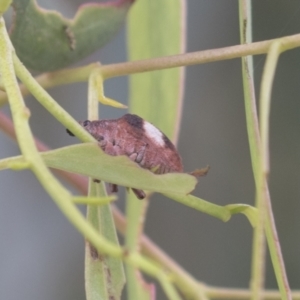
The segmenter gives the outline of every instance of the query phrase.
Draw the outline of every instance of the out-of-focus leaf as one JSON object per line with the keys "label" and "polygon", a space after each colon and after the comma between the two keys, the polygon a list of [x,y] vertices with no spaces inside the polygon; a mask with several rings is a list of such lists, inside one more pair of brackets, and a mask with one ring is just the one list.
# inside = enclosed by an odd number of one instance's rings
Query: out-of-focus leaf
{"label": "out-of-focus leaf", "polygon": [[47,152],[41,154],[47,166],[71,172],[78,173],[105,181],[123,186],[136,188],[163,193],[171,192],[185,195],[191,192],[195,187],[197,181],[193,176],[183,173],[172,173],[160,175],[156,175],[147,170],[141,168],[135,163],[125,156],[118,156],[114,157],[106,154],[102,151],[96,143],[86,143],[66,147]]}
{"label": "out-of-focus leaf", "polygon": [[[176,54],[184,52],[185,42],[185,34],[183,25],[185,22],[185,0],[139,0],[132,9],[129,15],[128,34],[129,56],[130,60],[137,60]],[[184,71],[182,67],[174,69],[144,73],[130,76],[130,111],[139,115],[159,128],[176,144],[181,116],[181,111],[184,80]],[[126,246],[128,249],[135,250],[139,248],[139,235],[142,230],[144,217],[140,217],[146,212],[145,208],[146,202],[137,202],[135,196],[130,192],[127,200],[126,211],[127,217]],[[136,270],[130,266],[126,266],[128,299],[140,299],[147,300],[153,297],[145,287],[141,274]]]}
{"label": "out-of-focus leaf", "polygon": [[[125,277],[122,260],[120,259],[102,255],[88,242],[86,242],[85,261],[85,276],[86,298],[88,300],[108,300],[112,299],[119,300],[125,283]],[[101,206],[88,206],[87,213],[87,218],[99,233],[110,241],[117,245],[119,245],[114,223],[110,209],[111,209],[109,205]],[[106,196],[106,194],[99,184],[91,183],[89,191],[89,196],[100,197]]]}
{"label": "out-of-focus leaf", "polygon": [[1,15],[8,9],[11,4],[12,0],[3,0],[1,1],[0,2],[0,13]]}
{"label": "out-of-focus leaf", "polygon": [[[179,0],[139,0],[132,9],[129,15],[129,50],[130,60],[136,60],[183,53],[185,49],[185,34],[184,30],[185,14],[185,1]],[[130,85],[130,108],[131,112],[136,113],[159,128],[171,139],[176,142],[178,129],[180,124],[184,76],[184,72],[183,68],[170,69],[144,73],[131,76]]]}
{"label": "out-of-focus leaf", "polygon": [[77,204],[81,204],[93,206],[101,206],[109,204],[111,202],[116,200],[118,198],[114,195],[111,195],[109,196],[93,197],[89,196],[73,196],[72,201]]}
{"label": "out-of-focus leaf", "polygon": [[112,36],[116,33],[124,21],[128,10],[134,0],[127,0],[111,1],[107,3],[88,3],[81,6],[73,19],[64,18],[59,12],[46,10],[41,8],[37,5],[36,0],[13,0],[14,16],[14,20],[11,30],[11,38],[18,56],[27,68],[40,71],[49,71],[65,67],[85,57],[107,43]]}

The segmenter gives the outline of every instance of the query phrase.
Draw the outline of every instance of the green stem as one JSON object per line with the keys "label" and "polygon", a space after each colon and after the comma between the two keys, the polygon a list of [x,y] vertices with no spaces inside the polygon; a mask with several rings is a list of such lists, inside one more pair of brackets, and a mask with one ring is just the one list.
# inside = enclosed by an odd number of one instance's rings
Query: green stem
{"label": "green stem", "polygon": [[168,193],[164,193],[165,196],[176,201],[194,209],[198,210],[204,213],[208,214],[221,220],[225,222],[229,220],[231,216],[230,210],[225,207],[227,206],[220,206],[189,194],[185,196],[181,195]]}
{"label": "green stem", "polygon": [[169,280],[162,280],[160,281],[163,289],[168,298],[168,299],[173,300],[182,300],[182,298],[181,298],[171,282],[167,281]]}
{"label": "green stem", "polygon": [[274,77],[277,64],[279,56],[281,53],[281,41],[274,41],[270,46],[267,57],[262,78],[261,86],[260,99],[260,123],[261,145],[261,151],[263,164],[262,166],[264,175],[267,179],[269,172],[269,122],[271,99],[271,94]]}
{"label": "green stem", "polygon": [[[127,196],[126,203],[126,211],[127,223],[125,235],[125,247],[131,251],[140,251],[140,239],[143,229],[147,207],[148,207],[149,195],[142,201],[138,200],[132,192],[130,191]],[[127,281],[127,294],[129,299],[133,299],[137,297],[141,294],[140,289],[143,289],[143,280],[142,276],[138,276],[138,271],[136,268],[127,265],[125,271],[126,269]]]}
{"label": "green stem", "polygon": [[98,103],[98,94],[97,87],[98,89],[97,81],[97,77],[100,76],[99,72],[97,69],[93,69],[95,70],[91,71],[88,82],[88,119],[92,121],[93,120],[99,120]]}
{"label": "green stem", "polygon": [[90,135],[71,117],[69,113],[64,110],[49,94],[42,88],[20,61],[14,53],[13,60],[16,72],[16,73],[19,78],[26,86],[31,93],[39,102],[41,104],[62,124],[67,128],[72,131],[73,134],[79,139],[84,142],[95,142],[94,138]]}
{"label": "green stem", "polygon": [[[263,278],[263,269],[262,265],[264,260],[264,245],[264,226],[261,225],[265,222],[265,228],[268,242],[273,264],[279,287],[284,298],[288,297],[289,291],[288,284],[284,268],[283,260],[280,251],[280,246],[278,242],[278,238],[272,214],[271,204],[267,186],[266,183],[266,178],[269,171],[268,144],[269,126],[268,128],[270,103],[270,95],[277,59],[274,55],[279,54],[279,46],[276,41],[275,45],[275,49],[271,51],[270,67],[266,65],[266,69],[269,73],[266,74],[262,85],[261,100],[266,99],[261,109],[261,117],[263,120],[261,121],[262,133],[264,142],[262,143],[263,147],[262,153],[264,153],[262,169],[259,171],[260,167],[258,162],[260,161],[259,140],[256,130],[258,128],[258,124],[254,108],[255,98],[250,96],[248,100],[245,96],[246,106],[247,124],[254,173],[257,174],[255,175],[258,193],[258,198],[257,207],[260,206],[260,225],[255,230],[254,247],[253,272],[252,283],[253,295],[258,298],[261,293]],[[265,214],[261,213],[265,210]]]}
{"label": "green stem", "polygon": [[[283,298],[289,297],[290,293],[279,242],[271,206],[271,202],[266,179],[269,169],[268,145],[269,127],[269,116],[271,93],[271,89],[278,57],[280,51],[287,50],[286,38],[281,39],[274,41],[275,45],[270,44],[270,53],[268,56],[269,61],[266,65],[261,90],[261,131],[263,140],[261,145],[259,136],[257,115],[256,104],[253,80],[253,69],[252,58],[246,57],[242,59],[243,80],[245,95],[245,103],[247,127],[251,157],[257,192],[257,205],[259,213],[259,220],[258,225],[255,230],[253,246],[252,283],[252,290],[254,299],[262,295],[264,266],[264,248],[264,228],[263,224],[265,223],[265,231],[278,284]],[[251,15],[250,2],[242,0],[240,2],[240,30],[242,43],[251,43]],[[259,154],[263,152],[263,158]]]}
{"label": "green stem", "polygon": [[289,285],[280,246],[272,211],[272,207],[269,194],[266,183],[268,178],[269,170],[269,119],[272,87],[276,68],[279,56],[286,46],[279,40],[271,44],[267,57],[263,73],[262,80],[260,98],[260,120],[261,142],[261,162],[258,176],[259,199],[261,203],[261,209],[264,210],[266,234],[271,256],[272,263],[274,268],[276,279],[283,299],[292,299]]}
{"label": "green stem", "polygon": [[[257,42],[245,45],[238,45],[216,49],[200,51],[190,53],[167,56],[163,57],[116,64],[104,65],[101,67],[103,75],[105,79],[113,77],[126,75],[145,72],[154,71],[176,67],[187,66],[230,59],[237,58],[244,56],[262,54],[268,52],[269,47],[275,40],[270,40],[261,42]],[[282,39],[285,50],[295,48],[300,46],[300,34],[295,34],[297,35],[288,36]]]}
{"label": "green stem", "polygon": [[[246,56],[242,58],[242,69],[243,83],[244,93],[245,107],[247,130],[250,150],[252,165],[254,173],[256,172],[258,163],[259,155],[260,136],[259,135],[257,112],[255,92],[254,84],[253,67],[253,56]],[[251,43],[252,39],[252,21],[251,12],[250,1],[246,0],[240,0],[239,6],[240,10],[240,38],[242,44],[247,44]]]}
{"label": "green stem", "polygon": [[[260,144],[258,128],[257,113],[253,76],[253,60],[252,56],[242,57],[242,68],[246,118],[250,150],[253,169],[255,176],[259,168],[260,155],[259,154],[259,142]],[[254,229],[252,252],[251,288],[252,292],[252,299],[261,299],[262,292],[264,288],[265,266],[265,255],[266,247],[264,231],[264,210],[261,209],[261,202],[258,197],[258,191],[256,198],[257,218],[257,224]],[[252,24],[251,1],[247,0],[239,0],[239,7],[240,37],[242,44],[247,44],[252,42]],[[259,189],[259,185],[257,185],[257,192]]]}
{"label": "green stem", "polygon": [[[53,72],[44,73],[34,78],[42,88],[47,89],[57,86],[80,82],[86,82],[88,79],[91,72],[95,69],[100,69],[100,63],[93,63],[86,66],[81,67],[77,68],[66,69]],[[20,89],[23,96],[25,96],[30,93],[28,89],[24,84],[20,84]],[[0,107],[7,102],[7,97],[5,93],[0,93]]]}
{"label": "green stem", "polygon": [[265,267],[265,253],[266,249],[265,242],[265,226],[264,226],[266,214],[265,201],[265,193],[267,188],[265,180],[257,178],[258,183],[256,189],[256,199],[257,217],[257,225],[254,229],[252,260],[251,281],[252,299],[255,300],[261,299],[264,287]]}

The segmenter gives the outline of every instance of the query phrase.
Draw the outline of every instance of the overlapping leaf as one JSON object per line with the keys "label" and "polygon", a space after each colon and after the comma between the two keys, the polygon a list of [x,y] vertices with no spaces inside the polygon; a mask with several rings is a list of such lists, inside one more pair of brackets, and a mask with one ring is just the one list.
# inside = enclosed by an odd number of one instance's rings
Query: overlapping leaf
{"label": "overlapping leaf", "polygon": [[[185,43],[185,33],[183,24],[185,20],[185,0],[139,0],[130,13],[128,29],[128,40],[129,56],[131,60],[137,60],[170,55],[180,53],[184,51]],[[130,111],[139,115],[159,128],[171,139],[176,143],[178,136],[178,132],[181,116],[181,107],[183,92],[184,71],[181,67],[176,69],[166,70],[139,74],[130,78]],[[144,203],[138,203],[133,195],[129,194],[127,201],[126,211],[128,222],[126,236],[126,247],[133,250],[139,247],[139,235],[142,229],[143,224],[141,215],[145,214]],[[153,298],[153,294],[146,288],[147,284],[143,282],[142,277],[136,269],[126,265],[128,281],[128,298],[133,299],[148,300]]]}
{"label": "overlapping leaf", "polygon": [[172,173],[161,175],[156,175],[147,170],[141,168],[135,163],[131,161],[125,156],[119,156],[115,157],[105,154],[96,143],[86,143],[67,147],[43,153],[42,156],[46,164],[50,167],[68,171],[78,173],[105,181],[123,186],[136,188],[163,193],[168,193],[189,194],[195,187],[197,181],[193,176],[182,173]]}

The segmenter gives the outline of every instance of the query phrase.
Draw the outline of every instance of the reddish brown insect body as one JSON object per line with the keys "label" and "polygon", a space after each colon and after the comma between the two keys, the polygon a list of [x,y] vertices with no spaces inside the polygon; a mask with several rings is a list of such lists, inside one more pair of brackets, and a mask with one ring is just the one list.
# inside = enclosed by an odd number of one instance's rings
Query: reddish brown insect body
{"label": "reddish brown insect body", "polygon": [[[183,170],[181,159],[172,142],[159,130],[151,124],[136,115],[131,114],[127,114],[118,119],[90,121],[79,122],[98,142],[105,153],[115,156],[120,155],[126,155],[133,161],[137,163],[143,168],[150,170],[154,173],[159,174],[174,172],[182,172]],[[140,199],[146,197],[143,191],[132,189]],[[116,186],[114,184],[112,189],[116,190]]]}

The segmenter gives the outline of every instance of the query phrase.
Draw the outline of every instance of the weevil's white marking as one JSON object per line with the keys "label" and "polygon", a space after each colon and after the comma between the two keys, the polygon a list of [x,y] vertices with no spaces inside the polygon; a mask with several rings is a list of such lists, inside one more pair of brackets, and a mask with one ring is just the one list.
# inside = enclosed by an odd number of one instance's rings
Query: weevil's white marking
{"label": "weevil's white marking", "polygon": [[149,138],[157,144],[161,146],[163,146],[165,145],[165,141],[164,141],[162,132],[155,127],[155,126],[150,123],[146,121],[143,122],[143,128],[144,126],[145,133],[148,137]]}

